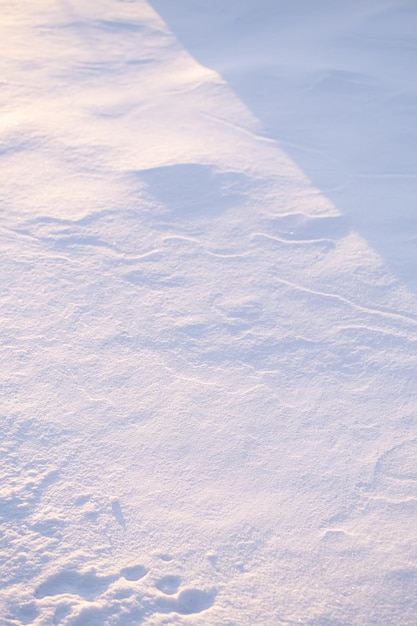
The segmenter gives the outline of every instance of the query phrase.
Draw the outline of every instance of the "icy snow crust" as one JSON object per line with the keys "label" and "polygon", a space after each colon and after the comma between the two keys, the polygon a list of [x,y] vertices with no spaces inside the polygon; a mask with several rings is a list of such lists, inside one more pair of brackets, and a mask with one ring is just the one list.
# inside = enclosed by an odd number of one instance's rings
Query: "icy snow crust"
{"label": "icy snow crust", "polygon": [[417,611],[417,456],[416,139],[416,2],[399,0],[294,0],[158,0],[146,1],[14,0],[2,4],[0,26],[1,283],[2,403],[0,474],[1,567],[0,614],[2,625],[119,626],[145,625],[264,626],[415,626]]}

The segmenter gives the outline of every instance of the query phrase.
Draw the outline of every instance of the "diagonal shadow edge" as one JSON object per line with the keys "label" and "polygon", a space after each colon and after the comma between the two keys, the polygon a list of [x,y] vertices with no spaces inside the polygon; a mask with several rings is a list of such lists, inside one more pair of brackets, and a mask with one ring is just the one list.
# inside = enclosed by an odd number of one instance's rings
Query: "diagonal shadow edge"
{"label": "diagonal shadow edge", "polygon": [[323,0],[319,3],[298,0],[293,3],[265,0],[229,1],[226,6],[189,0],[173,3],[168,0],[149,0],[149,4],[160,16],[191,56],[201,64],[217,72],[260,122],[265,135],[276,142],[316,187],[344,216],[351,226],[376,250],[390,270],[417,294],[417,217],[415,207],[417,191],[417,88],[412,78],[417,67],[417,47],[413,46],[409,24],[417,21],[417,7],[405,2],[387,2],[378,8],[370,0],[360,3],[350,0],[342,5]]}

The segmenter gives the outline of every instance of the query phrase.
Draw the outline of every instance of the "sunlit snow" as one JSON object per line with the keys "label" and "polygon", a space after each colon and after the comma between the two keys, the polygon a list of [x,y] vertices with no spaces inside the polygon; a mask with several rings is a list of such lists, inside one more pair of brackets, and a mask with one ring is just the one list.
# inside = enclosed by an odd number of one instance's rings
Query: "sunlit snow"
{"label": "sunlit snow", "polygon": [[39,0],[1,2],[0,36],[1,278],[2,430],[0,464],[0,623],[9,626],[129,626],[143,625],[258,626],[415,626],[417,622],[417,211],[417,3],[408,0]]}

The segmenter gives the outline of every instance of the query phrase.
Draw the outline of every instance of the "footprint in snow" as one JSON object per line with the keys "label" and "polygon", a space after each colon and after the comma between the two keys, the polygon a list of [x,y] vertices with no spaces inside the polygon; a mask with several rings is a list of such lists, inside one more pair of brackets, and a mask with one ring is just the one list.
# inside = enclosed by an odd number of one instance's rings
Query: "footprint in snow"
{"label": "footprint in snow", "polygon": [[156,588],[166,595],[170,595],[175,594],[178,590],[181,580],[179,576],[172,575],[168,575],[163,577],[156,582]]}
{"label": "footprint in snow", "polygon": [[[165,575],[155,582],[155,587],[161,595],[155,596],[151,599],[146,600],[146,595],[142,598],[137,589],[129,585],[117,585],[112,591],[111,586],[122,578],[131,583],[141,580],[148,574],[147,568],[140,564],[124,567],[118,575],[101,576],[93,569],[82,573],[74,569],[66,569],[52,575],[39,585],[34,594],[37,599],[60,596],[78,596],[82,599],[80,603],[75,597],[68,605],[68,597],[61,599],[65,602],[55,606],[55,612],[53,616],[53,624],[60,624],[63,620],[72,626],[79,626],[89,623],[88,620],[104,620],[119,613],[121,609],[120,600],[126,598],[128,614],[136,619],[143,618],[144,612],[163,613],[176,613],[182,615],[188,615],[200,613],[210,608],[213,604],[217,593],[214,589],[207,591],[196,588],[190,588],[179,591],[181,577],[174,574]],[[100,596],[100,607],[95,603]]]}
{"label": "footprint in snow", "polygon": [[55,596],[63,594],[69,594],[78,595],[87,600],[93,600],[106,591],[110,584],[118,578],[114,576],[98,576],[94,570],[84,573],[80,573],[75,570],[64,570],[50,576],[39,586],[35,592],[35,597],[41,599],[50,596]]}
{"label": "footprint in snow", "polygon": [[136,565],[134,566],[126,567],[121,570],[121,574],[126,580],[131,581],[136,581],[141,579],[147,574],[148,570],[142,565]]}
{"label": "footprint in snow", "polygon": [[207,591],[196,588],[192,588],[181,591],[177,597],[161,597],[156,600],[157,611],[163,613],[175,612],[184,615],[199,613],[208,609],[212,606],[215,600],[216,594],[216,590]]}

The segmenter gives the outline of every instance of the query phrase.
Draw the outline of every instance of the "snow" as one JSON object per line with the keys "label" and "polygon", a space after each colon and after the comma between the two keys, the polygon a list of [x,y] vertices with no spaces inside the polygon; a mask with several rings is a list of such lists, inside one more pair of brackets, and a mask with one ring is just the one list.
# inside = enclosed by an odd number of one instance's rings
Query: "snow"
{"label": "snow", "polygon": [[2,427],[0,466],[1,587],[0,615],[5,626],[28,624],[72,626],[194,625],[415,626],[417,611],[417,423],[416,138],[417,88],[415,84],[417,4],[409,0],[277,1],[261,0],[132,0],[45,0],[20,2],[3,2],[0,26],[1,283]]}

